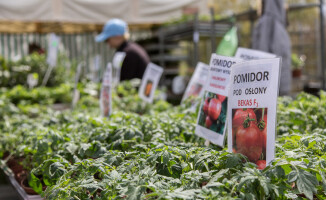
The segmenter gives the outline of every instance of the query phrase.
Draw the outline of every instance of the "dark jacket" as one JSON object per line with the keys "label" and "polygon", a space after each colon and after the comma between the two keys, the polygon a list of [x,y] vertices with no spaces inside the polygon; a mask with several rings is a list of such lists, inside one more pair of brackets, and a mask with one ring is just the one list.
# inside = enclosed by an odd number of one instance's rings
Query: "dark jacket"
{"label": "dark jacket", "polygon": [[133,79],[134,78],[142,78],[145,71],[146,67],[150,61],[148,54],[146,53],[144,49],[137,44],[132,42],[128,42],[126,41],[116,50],[119,52],[125,52],[126,54],[121,68],[120,81]]}

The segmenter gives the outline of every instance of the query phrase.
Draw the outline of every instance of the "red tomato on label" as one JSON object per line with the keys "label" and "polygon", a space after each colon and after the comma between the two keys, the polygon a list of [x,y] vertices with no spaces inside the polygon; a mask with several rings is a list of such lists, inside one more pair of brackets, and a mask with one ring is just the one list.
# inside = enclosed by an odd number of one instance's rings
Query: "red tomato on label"
{"label": "red tomato on label", "polygon": [[209,116],[206,117],[205,125],[208,129],[213,123]]}
{"label": "red tomato on label", "polygon": [[259,160],[256,162],[257,168],[257,169],[262,170],[266,168],[266,160]]}
{"label": "red tomato on label", "polygon": [[240,125],[241,127],[243,123],[248,116],[249,113],[249,118],[251,119],[255,119],[256,122],[256,115],[253,110],[254,109],[247,108],[249,109],[242,110],[244,109],[237,109],[234,115],[232,122],[232,128],[238,128]]}
{"label": "red tomato on label", "polygon": [[208,114],[208,110],[209,106],[210,98],[206,98],[203,106],[203,110],[206,116]]}
{"label": "red tomato on label", "polygon": [[236,141],[236,129],[232,128],[232,143],[233,147],[235,147]]}
{"label": "red tomato on label", "polygon": [[[261,109],[256,110],[256,112],[255,112],[258,120],[259,118],[261,121],[262,113],[263,108],[259,108]],[[266,108],[264,108],[264,115],[267,115],[268,109]]]}
{"label": "red tomato on label", "polygon": [[225,100],[226,96],[220,95],[218,95],[218,99],[222,102]]}
{"label": "red tomato on label", "polygon": [[264,119],[263,117],[265,123],[265,127],[261,132],[262,138],[262,142],[263,152],[266,152],[266,149],[267,145],[266,147],[267,135],[267,115],[264,115]]}
{"label": "red tomato on label", "polygon": [[262,153],[262,139],[260,131],[256,124],[252,123],[250,123],[249,127],[245,128],[242,126],[239,127],[236,132],[236,142],[237,152],[242,154],[248,157],[249,161],[254,162],[256,162],[260,157]]}
{"label": "red tomato on label", "polygon": [[218,99],[215,98],[211,99],[211,100],[209,104],[208,110],[208,114],[212,120],[217,120],[221,112],[221,101]]}

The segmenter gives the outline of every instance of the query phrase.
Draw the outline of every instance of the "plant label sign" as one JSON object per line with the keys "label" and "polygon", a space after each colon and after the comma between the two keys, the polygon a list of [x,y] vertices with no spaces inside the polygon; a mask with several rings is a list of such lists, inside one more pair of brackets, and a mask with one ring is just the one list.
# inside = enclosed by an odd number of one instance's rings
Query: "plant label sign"
{"label": "plant label sign", "polygon": [[121,68],[126,55],[126,53],[124,52],[116,52],[114,55],[112,62],[113,64],[113,69],[112,74],[113,72],[113,82],[115,85],[120,82],[120,78]]}
{"label": "plant label sign", "polygon": [[93,74],[92,78],[93,82],[99,82],[100,77],[99,76],[100,69],[101,67],[100,68],[101,64],[101,57],[100,55],[96,55],[93,60],[93,64],[92,73],[93,73],[92,76]]}
{"label": "plant label sign", "polygon": [[52,67],[56,66],[57,62],[58,48],[60,40],[60,38],[53,33],[51,33],[50,36],[48,43],[48,50],[47,59],[47,63]]}
{"label": "plant label sign", "polygon": [[27,78],[27,82],[30,89],[33,89],[38,83],[38,74],[36,73],[31,73],[29,74],[28,74]]}
{"label": "plant label sign", "polygon": [[206,139],[213,143],[222,147],[224,146],[224,141],[226,126],[227,103],[228,89],[231,71],[232,66],[237,63],[242,61],[240,59],[212,54],[210,62],[210,66],[208,79],[205,85],[204,93],[198,115],[196,130],[197,135]]}
{"label": "plant label sign", "polygon": [[152,103],[153,101],[154,93],[158,84],[164,69],[152,63],[148,63],[147,67],[143,76],[141,85],[139,90],[139,94],[140,98],[149,103]]}
{"label": "plant label sign", "polygon": [[262,51],[256,50],[240,47],[236,50],[235,58],[239,58],[245,60],[254,60],[270,58],[274,58],[278,57],[274,54],[269,53]]}
{"label": "plant label sign", "polygon": [[255,163],[262,169],[274,159],[276,122],[276,113],[281,59],[279,58],[274,58],[270,59],[264,59],[245,62],[233,66],[229,90],[228,109],[228,152],[240,153],[248,157],[248,161]]}
{"label": "plant label sign", "polygon": [[109,62],[103,76],[101,91],[100,96],[100,109],[103,117],[109,117],[111,113],[112,109],[112,92],[111,94],[112,86],[112,64]]}
{"label": "plant label sign", "polygon": [[205,83],[207,82],[207,80],[209,73],[209,66],[199,61],[186,89],[182,99],[182,102],[188,98],[192,96],[193,97],[200,97],[203,95]]}
{"label": "plant label sign", "polygon": [[84,67],[84,62],[80,62],[77,66],[77,72],[76,70],[75,80],[74,89],[72,101],[72,108],[76,108],[75,107],[79,100],[80,96],[80,91],[78,89],[78,84],[82,71],[83,65]]}

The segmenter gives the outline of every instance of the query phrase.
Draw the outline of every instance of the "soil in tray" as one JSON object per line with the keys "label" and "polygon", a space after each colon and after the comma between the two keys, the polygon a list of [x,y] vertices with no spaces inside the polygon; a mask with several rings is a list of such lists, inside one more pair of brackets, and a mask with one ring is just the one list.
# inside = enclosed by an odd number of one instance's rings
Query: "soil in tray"
{"label": "soil in tray", "polygon": [[25,178],[21,179],[21,180],[20,184],[23,189],[24,189],[27,194],[32,195],[37,195],[37,193],[29,186],[28,181],[26,176]]}
{"label": "soil in tray", "polygon": [[[24,189],[27,194],[32,195],[38,195],[38,193],[37,193],[29,186],[28,181],[27,175],[27,171],[23,171],[19,174],[18,175],[19,181],[17,180],[20,184],[20,186]],[[43,182],[42,177],[41,180],[43,185],[42,190],[44,191],[46,188],[45,184]]]}
{"label": "soil in tray", "polygon": [[[7,161],[6,165],[7,163],[7,165],[11,170],[14,174],[16,179],[17,179],[17,174],[21,173],[24,169],[22,165],[20,163],[25,159],[21,157],[22,158],[16,158],[12,157]],[[10,153],[6,152],[3,157],[2,159],[5,160],[10,155],[8,154]]]}
{"label": "soil in tray", "polygon": [[9,159],[7,163],[8,167],[12,170],[15,175],[16,175],[21,172],[23,171],[23,167],[20,163],[24,160],[22,158],[20,159]]}

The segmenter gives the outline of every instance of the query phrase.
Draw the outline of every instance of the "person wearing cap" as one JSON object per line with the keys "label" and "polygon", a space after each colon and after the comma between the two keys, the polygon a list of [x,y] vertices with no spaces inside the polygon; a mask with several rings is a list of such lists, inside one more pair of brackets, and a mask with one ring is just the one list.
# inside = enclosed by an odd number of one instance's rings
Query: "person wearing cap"
{"label": "person wearing cap", "polygon": [[105,24],[101,33],[95,37],[96,42],[102,42],[106,41],[108,45],[112,48],[116,49],[117,52],[125,52],[126,55],[122,64],[121,68],[120,77],[120,81],[133,79],[134,78],[142,78],[144,73],[147,66],[150,61],[149,57],[145,50],[137,44],[133,42],[128,41],[128,28],[127,23],[122,20],[118,19],[111,19]]}

